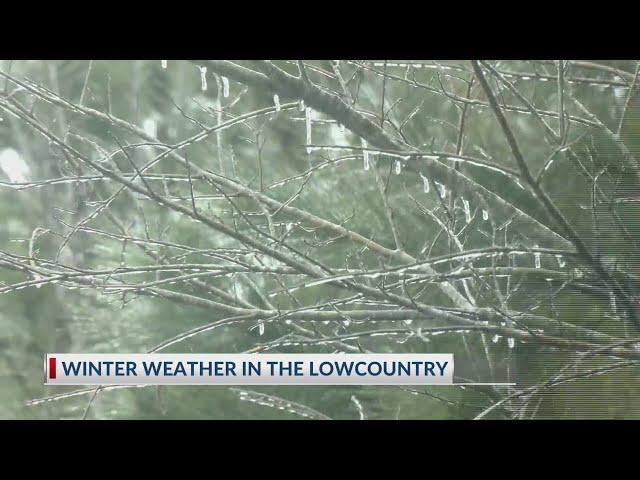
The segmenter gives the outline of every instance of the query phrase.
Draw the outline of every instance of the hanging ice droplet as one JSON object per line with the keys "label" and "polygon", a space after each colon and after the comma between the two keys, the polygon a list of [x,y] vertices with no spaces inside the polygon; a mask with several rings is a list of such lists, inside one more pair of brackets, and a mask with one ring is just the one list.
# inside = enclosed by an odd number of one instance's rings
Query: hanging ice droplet
{"label": "hanging ice droplet", "polygon": [[229,81],[227,77],[221,76],[221,79],[223,87],[223,97],[225,98],[229,97]]}
{"label": "hanging ice droplet", "polygon": [[413,323],[413,319],[405,319],[404,322],[407,325],[411,325]]}
{"label": "hanging ice droplet", "polygon": [[346,318],[343,322],[344,327],[346,328],[350,326],[351,322],[351,320],[347,319]]}
{"label": "hanging ice droplet", "polygon": [[365,171],[369,170],[370,166],[370,162],[369,151],[367,150],[368,146],[367,142],[364,140],[362,140],[362,144],[364,163],[364,169]]}
{"label": "hanging ice droplet", "polygon": [[298,106],[299,111],[304,111],[305,109],[305,105],[304,100],[300,100]]}
{"label": "hanging ice droplet", "polygon": [[489,218],[489,214],[487,210],[483,209],[482,212],[482,217],[484,221],[487,221]]}
{"label": "hanging ice droplet", "polygon": [[202,92],[207,90],[207,78],[206,80],[207,67],[199,67],[200,69],[201,84],[201,88]]}
{"label": "hanging ice droplet", "polygon": [[260,322],[259,325],[259,334],[260,336],[264,335],[265,331],[265,326],[263,322]]}
{"label": "hanging ice droplet", "polygon": [[501,336],[496,334],[492,339],[493,344],[494,343],[497,343],[499,341],[500,337]]}
{"label": "hanging ice droplet", "polygon": [[610,300],[610,304],[612,312],[615,314],[617,313],[617,308],[616,299],[614,294],[613,291],[611,291],[609,292]]}
{"label": "hanging ice droplet", "polygon": [[515,339],[510,337],[508,339],[508,346],[511,350],[512,349],[515,347]]}
{"label": "hanging ice droplet", "polygon": [[402,169],[402,165],[400,161],[401,160],[396,160],[395,163],[395,174],[398,175],[400,174]]}
{"label": "hanging ice droplet", "polygon": [[167,67],[167,60],[161,60],[161,65],[162,69],[166,69]]}
{"label": "hanging ice droplet", "polygon": [[469,201],[463,198],[462,200],[464,209],[466,223],[470,223],[471,221],[471,215]]}
{"label": "hanging ice droplet", "polygon": [[562,268],[566,265],[566,261],[564,259],[562,255],[556,255],[556,257],[559,267]]}
{"label": "hanging ice droplet", "polygon": [[307,150],[307,154],[311,154],[311,149],[309,145],[311,145],[312,141],[311,118],[311,108],[307,107],[305,110],[306,135]]}
{"label": "hanging ice droplet", "polygon": [[277,112],[281,111],[281,106],[279,98],[280,97],[276,94],[273,95],[274,106],[275,104],[275,109]]}
{"label": "hanging ice droplet", "polygon": [[[535,268],[539,269],[540,267],[541,269],[541,256],[540,252],[535,252],[534,254],[535,264]],[[537,248],[538,248],[537,244],[536,247]]]}
{"label": "hanging ice droplet", "polygon": [[423,189],[424,193],[428,193],[430,191],[430,187],[428,178],[426,177],[421,173],[420,174],[421,179],[422,177],[423,185]]}

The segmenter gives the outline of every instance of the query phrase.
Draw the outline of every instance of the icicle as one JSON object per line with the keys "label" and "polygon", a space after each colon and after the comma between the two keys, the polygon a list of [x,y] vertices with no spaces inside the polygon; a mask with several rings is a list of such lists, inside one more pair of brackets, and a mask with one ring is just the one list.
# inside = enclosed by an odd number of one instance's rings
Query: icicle
{"label": "icicle", "polygon": [[395,174],[398,175],[401,173],[402,165],[400,161],[401,160],[396,160],[395,163]]}
{"label": "icicle", "polygon": [[200,68],[201,86],[201,90],[206,92],[207,88],[207,81],[206,77],[207,67],[199,67]]}
{"label": "icicle", "polygon": [[301,111],[301,112],[305,110],[305,105],[304,100],[300,100],[298,106],[299,111]]}
{"label": "icicle", "polygon": [[411,325],[413,321],[413,319],[405,319],[404,322],[407,325]]}
{"label": "icicle", "polygon": [[273,94],[273,99],[276,111],[277,112],[281,111],[281,107],[279,97],[277,94]]}
{"label": "icicle", "polygon": [[492,338],[492,341],[493,343],[497,343],[499,341],[500,337],[501,336],[497,334]]}
{"label": "icicle", "polygon": [[362,405],[355,395],[352,395],[351,398],[352,403],[354,403],[359,414],[359,419],[361,420],[365,420],[366,418]]}
{"label": "icicle", "polygon": [[439,191],[440,196],[444,199],[446,196],[446,189],[445,185],[438,182],[435,182],[437,187]]}
{"label": "icicle", "polygon": [[466,223],[470,223],[471,221],[471,215],[469,201],[463,198],[462,200],[464,209]]}
{"label": "icicle", "polygon": [[515,339],[510,337],[508,339],[508,346],[511,350],[512,349],[515,347]]}
{"label": "icicle", "polygon": [[370,164],[369,151],[367,150],[368,146],[366,140],[362,140],[362,145],[364,161],[364,171],[368,171],[370,167]]}
{"label": "icicle", "polygon": [[423,189],[424,193],[429,193],[430,189],[429,181],[427,177],[425,177],[421,172],[420,174],[421,179],[422,177],[423,183]]}
{"label": "icicle", "polygon": [[265,331],[265,326],[263,322],[260,322],[259,325],[259,334],[260,336],[264,335]]}
{"label": "icicle", "polygon": [[487,221],[489,218],[489,214],[487,210],[483,209],[482,212],[482,217],[484,221]]}
{"label": "icicle", "polygon": [[307,150],[307,154],[311,154],[311,147],[308,145],[311,145],[312,141],[311,117],[311,108],[307,107],[305,110],[306,135]]}
{"label": "icicle", "polygon": [[613,291],[611,291],[609,292],[610,298],[610,303],[612,312],[615,314],[617,313],[617,308],[616,299],[614,294]]}
{"label": "icicle", "polygon": [[[541,269],[541,255],[539,252],[535,252],[534,254],[535,264],[535,268],[539,269],[540,267]],[[537,244],[535,247],[538,248]]]}
{"label": "icicle", "polygon": [[167,60],[161,60],[161,65],[162,69],[167,69]]}
{"label": "icicle", "polygon": [[223,96],[224,98],[228,98],[229,96],[229,81],[227,77],[223,76],[221,76],[221,79],[223,87]]}
{"label": "icicle", "polygon": [[556,255],[556,257],[559,267],[562,268],[566,265],[566,263],[562,255]]}

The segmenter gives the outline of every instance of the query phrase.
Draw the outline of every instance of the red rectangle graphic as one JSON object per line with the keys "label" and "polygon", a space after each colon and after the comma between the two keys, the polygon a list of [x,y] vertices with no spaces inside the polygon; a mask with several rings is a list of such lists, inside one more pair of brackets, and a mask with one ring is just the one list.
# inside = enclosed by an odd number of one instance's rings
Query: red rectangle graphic
{"label": "red rectangle graphic", "polygon": [[50,359],[49,357],[49,378],[51,379],[55,379],[56,377],[56,359],[55,357],[51,357]]}

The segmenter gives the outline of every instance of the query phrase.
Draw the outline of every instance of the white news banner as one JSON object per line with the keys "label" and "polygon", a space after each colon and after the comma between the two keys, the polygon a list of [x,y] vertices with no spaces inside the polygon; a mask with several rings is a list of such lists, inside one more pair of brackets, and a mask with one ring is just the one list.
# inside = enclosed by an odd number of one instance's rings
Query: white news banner
{"label": "white news banner", "polygon": [[46,354],[45,359],[45,384],[50,385],[288,385],[424,385],[453,383],[454,358],[452,354]]}

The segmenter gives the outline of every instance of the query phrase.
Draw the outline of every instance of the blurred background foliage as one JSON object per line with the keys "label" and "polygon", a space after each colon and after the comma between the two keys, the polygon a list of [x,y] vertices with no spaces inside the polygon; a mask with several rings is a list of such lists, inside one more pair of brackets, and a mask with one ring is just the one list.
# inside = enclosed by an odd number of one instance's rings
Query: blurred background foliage
{"label": "blurred background foliage", "polygon": [[[92,288],[70,289],[55,283],[0,294],[0,418],[17,418],[184,419],[303,419],[288,410],[248,401],[247,396],[225,387],[157,387],[100,391],[86,412],[91,394],[28,406],[24,402],[61,393],[64,389],[42,385],[42,356],[48,352],[144,352],[168,338],[225,316],[220,313],[151,296],[111,293]],[[423,211],[438,208],[437,196],[425,194],[422,178],[406,168],[395,174],[395,158],[374,155],[375,169],[364,169],[360,140],[319,112],[313,112],[312,144],[351,146],[351,150],[316,149],[306,153],[305,114],[295,107],[250,118],[181,151],[196,165],[228,176],[283,202],[300,192],[293,205],[394,249],[394,240],[373,170],[383,177],[402,247],[417,259],[447,254],[452,247],[438,225]],[[599,175],[599,185],[610,199],[640,199],[637,181],[623,161],[619,142],[640,159],[640,97],[630,92],[636,61],[569,62],[566,71],[569,152],[553,149],[538,118],[525,111],[505,111],[532,173],[541,172],[551,155],[555,157],[542,179],[545,190],[589,246],[632,280],[640,273],[638,200],[601,205],[594,222],[592,176]],[[222,79],[209,71],[204,91],[197,65],[188,61],[120,61],[0,61],[0,70],[18,79],[27,79],[70,101],[126,121],[171,146],[209,126],[273,105],[273,94],[229,80],[229,95],[224,97]],[[401,124],[404,141],[425,151],[456,153],[462,105],[443,93],[475,99],[467,105],[462,153],[517,171],[516,163],[477,82],[469,88],[471,69],[467,62],[422,62],[430,68],[387,62],[341,61],[339,67],[357,101],[356,108],[374,120],[383,107],[388,120],[384,128],[394,136]],[[78,175],[76,167],[44,137],[4,110],[0,124],[0,181],[0,251],[27,256],[31,245],[37,258],[55,258],[63,236],[115,190],[105,182],[72,182],[38,188],[14,189],[7,184]],[[334,419],[469,419],[514,391],[447,387],[420,388],[315,386],[311,387],[258,387],[254,390],[301,404]],[[481,382],[515,381],[522,388],[546,381],[577,358],[573,353],[517,342],[512,349],[504,338],[459,333],[422,339],[414,335],[401,341],[384,337],[361,339],[362,347],[375,352],[454,352],[457,374]],[[487,418],[640,418],[638,366],[630,366],[546,389],[525,399],[513,399],[509,415],[498,409]],[[608,294],[578,291],[536,276],[523,278],[508,306],[625,338],[637,335]],[[83,154],[128,174],[134,171],[123,155],[104,160],[104,153],[116,150],[115,136],[125,144],[141,143],[141,139],[111,123],[34,99],[3,76],[0,87],[29,107],[41,122]],[[120,195],[108,209],[132,237],[166,240],[196,249],[244,247],[147,199]],[[274,219],[278,237],[291,231],[291,242],[328,266],[377,269],[384,261],[350,241],[305,227],[283,213]],[[98,269],[154,263],[139,245],[80,230],[60,253],[61,262]],[[281,323],[268,324],[262,336],[254,322],[225,326],[170,347],[167,352],[240,352],[285,335],[289,327]],[[492,62],[539,111],[557,112],[559,101],[555,62],[505,61]],[[491,235],[509,235],[510,244],[567,249],[567,244],[548,232],[534,242],[537,226],[514,219],[509,229],[497,229],[510,218],[495,218],[489,204],[490,226],[482,222],[482,205],[472,205],[473,219],[459,237],[467,249],[491,246]],[[463,173],[556,231],[543,207],[515,182],[488,169],[462,163]],[[197,182],[200,210],[232,223],[238,218],[217,191]],[[210,283],[258,305],[262,301],[247,281],[234,277],[213,279]],[[296,301],[307,306],[346,295],[325,285],[296,291]],[[313,81],[331,91],[339,91],[331,61],[308,62]],[[572,260],[546,255],[541,258],[542,269],[572,271]],[[183,183],[157,184],[187,206],[191,199]],[[447,305],[448,299],[435,285],[426,285],[425,303]],[[99,215],[85,226],[121,234],[107,215]],[[275,278],[248,274],[261,290],[268,292],[281,289]],[[23,273],[0,268],[0,288],[25,280]],[[515,95],[493,79],[501,103],[523,107]],[[315,172],[301,190],[304,177],[281,183],[325,161],[333,161]],[[139,148],[133,160],[141,166],[156,155],[151,148]],[[184,175],[180,164],[163,161],[158,172]],[[334,351],[333,346],[283,347],[280,351]],[[600,356],[581,365],[596,369],[616,362]],[[477,304],[491,304],[494,295],[477,286]],[[177,250],[158,244],[151,246],[157,255],[178,255]],[[186,284],[170,288],[207,297],[206,293]],[[298,71],[295,62],[280,61],[275,64],[294,75]],[[283,294],[276,297],[281,308],[295,308],[293,301]],[[534,267],[533,255],[518,257],[517,266]],[[465,224],[463,206],[458,202],[456,212],[458,230]],[[190,263],[216,261],[200,253],[191,253]],[[571,94],[592,114],[591,118],[567,97]],[[236,200],[249,212],[256,210],[249,199]],[[557,132],[558,117],[542,117]],[[266,229],[258,211],[250,217]],[[473,265],[492,266],[490,258]],[[51,232],[33,235],[38,226]],[[282,105],[297,100],[280,98]]]}

